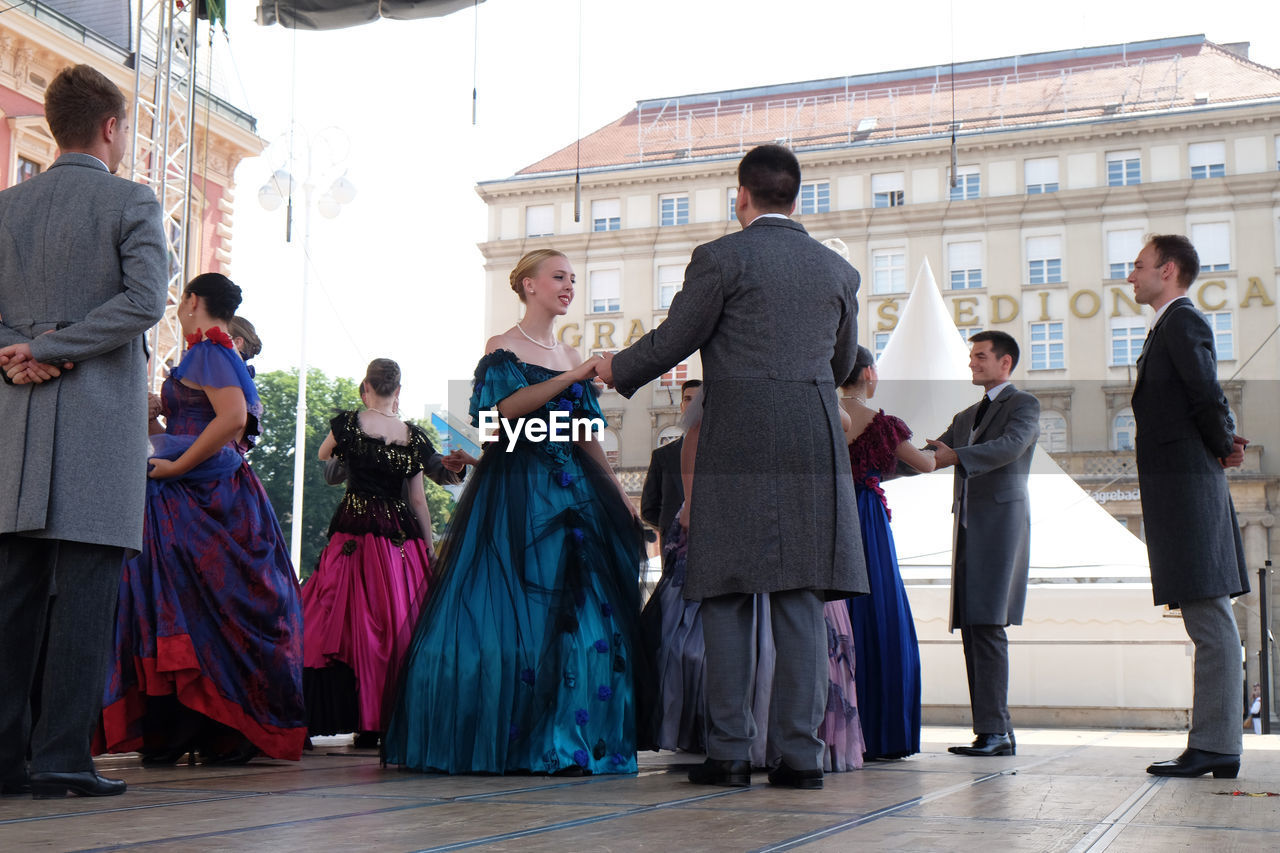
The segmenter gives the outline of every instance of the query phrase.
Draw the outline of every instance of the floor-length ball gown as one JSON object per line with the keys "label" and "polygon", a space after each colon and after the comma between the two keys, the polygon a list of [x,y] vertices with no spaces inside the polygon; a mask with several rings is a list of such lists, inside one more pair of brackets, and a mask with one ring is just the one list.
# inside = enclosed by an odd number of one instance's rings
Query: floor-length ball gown
{"label": "floor-length ball gown", "polygon": [[[195,734],[188,726],[194,717],[226,726],[267,757],[299,759],[305,738],[302,684],[302,626],[298,587],[285,540],[262,485],[242,455],[250,442],[239,436],[182,476],[148,480],[143,550],[124,562],[116,622],[115,652],[104,695],[102,725],[95,740],[96,751],[183,750]],[[180,382],[215,388],[239,387],[244,393],[249,416],[246,437],[256,434],[262,407],[248,371],[226,335],[215,327],[191,346],[160,392],[167,431],[151,437],[155,457],[177,459],[216,416],[207,394]]]}
{"label": "floor-length ball gown", "polygon": [[[528,429],[512,446],[505,432],[487,446],[460,500],[442,546],[437,574],[411,639],[384,743],[386,761],[422,771],[456,773],[627,773],[636,771],[636,680],[647,670],[638,640],[639,578],[643,558],[638,527],[612,477],[572,441],[533,440]],[[473,423],[514,392],[558,376],[559,371],[520,361],[512,352],[498,349],[478,362],[470,408]],[[576,382],[524,419],[552,429],[564,413],[574,421],[603,417],[591,382]]]}
{"label": "floor-length ball gown", "polygon": [[436,451],[422,429],[410,423],[407,443],[386,442],[361,430],[357,411],[344,411],[331,420],[335,456],[347,467],[347,489],[330,522],[328,542],[319,559],[317,569],[302,587],[304,626],[304,684],[310,735],[383,731],[383,703],[391,674],[398,670],[430,577],[429,549],[431,530],[424,530],[405,495],[406,483],[425,468]]}
{"label": "floor-length ball gown", "polygon": [[919,752],[921,723],[921,671],[919,651],[912,614],[899,569],[886,498],[880,486],[880,474],[897,468],[896,448],[912,434],[901,420],[879,411],[849,447],[871,594],[848,599],[855,643],[858,705],[868,758],[899,758]]}

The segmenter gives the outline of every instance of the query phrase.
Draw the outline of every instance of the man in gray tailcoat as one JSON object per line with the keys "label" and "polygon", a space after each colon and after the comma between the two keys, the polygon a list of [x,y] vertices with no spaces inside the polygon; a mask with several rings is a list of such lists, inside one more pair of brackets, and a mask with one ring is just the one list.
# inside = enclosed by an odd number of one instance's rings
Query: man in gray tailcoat
{"label": "man in gray tailcoat", "polygon": [[695,784],[750,785],[749,747],[755,733],[750,700],[755,667],[754,594],[769,593],[772,626],[779,662],[774,678],[768,730],[769,749],[782,763],[768,776],[771,784],[801,788],[821,788],[823,742],[815,735],[825,709],[828,682],[824,600],[867,593],[868,585],[847,451],[835,391],[852,369],[856,353],[857,271],[789,218],[799,191],[801,170],[793,153],[779,145],[764,145],[750,151],[740,163],[736,214],[744,229],[695,248],[683,284],[662,324],[628,349],[601,361],[598,374],[626,397],[700,349],[704,375],[704,411],[691,496],[686,598],[702,601],[710,726],[707,762],[688,774]]}
{"label": "man in gray tailcoat", "polygon": [[1022,622],[1029,568],[1030,521],[1028,475],[1039,432],[1039,403],[1032,394],[1016,389],[1009,380],[1020,356],[1016,341],[1005,332],[989,331],[973,335],[970,362],[973,383],[985,389],[980,401],[956,415],[948,429],[934,443],[938,468],[955,465],[953,510],[954,518],[951,630],[960,628],[970,694],[974,739],[973,745],[949,747],[951,753],[976,756],[1011,755],[1017,750],[1008,708],[1008,646],[1005,628]]}
{"label": "man in gray tailcoat", "polygon": [[1159,235],[1148,238],[1129,277],[1137,301],[1156,310],[1139,362],[1131,403],[1136,423],[1137,467],[1155,605],[1179,608],[1187,632],[1194,645],[1194,698],[1188,748],[1176,759],[1153,763],[1146,771],[1152,775],[1190,777],[1212,772],[1215,777],[1236,778],[1242,750],[1242,682],[1240,638],[1230,599],[1250,590],[1240,533],[1224,469],[1242,464],[1245,440],[1235,435],[1227,401],[1217,380],[1217,360],[1212,329],[1185,294],[1199,272],[1199,259],[1192,244],[1183,236]]}
{"label": "man in gray tailcoat", "polygon": [[[113,176],[131,137],[126,103],[118,87],[91,67],[82,65],[60,71],[46,91],[45,116],[62,154],[48,171],[0,193],[0,406],[0,664],[0,783],[6,796],[30,791],[38,798],[74,794],[98,796],[123,793],[126,783],[97,776],[90,755],[90,734],[100,710],[124,554],[141,548],[147,459],[146,358],[142,334],[163,316],[167,266],[158,200],[147,187]],[[37,688],[39,713],[33,719],[30,697]],[[43,678],[37,683],[37,661],[44,652]]]}

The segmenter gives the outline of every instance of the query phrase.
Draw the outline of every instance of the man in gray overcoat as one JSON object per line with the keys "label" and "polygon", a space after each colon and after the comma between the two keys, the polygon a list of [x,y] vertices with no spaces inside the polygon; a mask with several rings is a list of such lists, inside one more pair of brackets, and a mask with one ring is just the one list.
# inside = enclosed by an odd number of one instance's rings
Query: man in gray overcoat
{"label": "man in gray overcoat", "polygon": [[960,628],[970,694],[974,739],[973,745],[949,747],[951,753],[977,756],[1014,755],[1016,748],[1008,706],[1008,647],[1005,627],[1022,623],[1029,567],[1030,521],[1028,486],[1029,470],[1039,432],[1039,403],[1032,394],[1014,388],[1009,378],[1019,359],[1018,343],[1006,332],[988,331],[972,335],[970,362],[973,383],[985,389],[980,401],[956,415],[944,434],[933,442],[938,468],[954,465],[953,565],[950,630]]}
{"label": "man in gray overcoat", "polygon": [[[90,755],[90,735],[100,710],[125,551],[141,549],[147,458],[146,356],[141,335],[163,316],[167,268],[159,205],[151,189],[113,175],[130,141],[127,104],[118,87],[91,67],[82,65],[60,71],[46,91],[45,116],[62,153],[48,171],[0,193],[0,416],[0,784],[6,796],[30,791],[38,798],[74,794],[99,796],[123,793],[126,783],[97,776]],[[38,715],[31,714],[32,689],[38,689]],[[37,685],[37,661],[44,652],[43,676]]]}
{"label": "man in gray overcoat", "polygon": [[1128,280],[1134,287],[1136,301],[1156,310],[1138,365],[1131,403],[1136,423],[1136,454],[1141,498],[1155,604],[1180,608],[1184,626],[1194,645],[1194,698],[1188,748],[1176,759],[1153,763],[1146,772],[1162,776],[1194,777],[1210,772],[1216,777],[1236,778],[1242,750],[1242,690],[1241,643],[1230,600],[1250,590],[1239,529],[1224,469],[1242,464],[1245,440],[1235,435],[1228,404],[1217,379],[1217,362],[1213,331],[1185,294],[1199,272],[1199,259],[1192,244],[1182,235],[1151,236],[1138,256]]}
{"label": "man in gray overcoat", "polygon": [[855,359],[858,273],[789,218],[801,185],[796,156],[780,145],[764,145],[750,151],[739,164],[736,214],[744,229],[695,248],[682,285],[663,323],[631,347],[600,362],[599,375],[626,397],[700,349],[704,375],[704,411],[691,496],[686,598],[701,601],[710,725],[707,762],[688,774],[695,784],[750,785],[749,747],[756,731],[750,704],[755,667],[754,594],[769,593],[772,628],[780,665],[775,670],[768,728],[769,751],[782,761],[769,775],[770,784],[801,788],[821,788],[823,743],[816,734],[824,713],[828,687],[824,600],[867,593],[868,586],[847,448],[841,427],[835,388],[847,378]]}

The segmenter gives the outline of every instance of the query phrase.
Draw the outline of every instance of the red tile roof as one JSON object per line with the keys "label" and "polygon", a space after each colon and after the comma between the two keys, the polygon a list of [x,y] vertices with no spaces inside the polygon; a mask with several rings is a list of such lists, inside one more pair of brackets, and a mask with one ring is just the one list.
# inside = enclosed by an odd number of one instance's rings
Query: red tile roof
{"label": "red tile roof", "polygon": [[[951,65],[932,67],[639,102],[634,110],[579,141],[525,168],[518,175],[572,171],[580,160],[582,169],[604,169],[734,156],[759,143],[781,141],[797,149],[882,143],[951,133],[953,87]],[[1280,71],[1259,65],[1200,35],[963,63],[954,68],[954,115],[960,134],[1077,121],[1134,117],[1178,109],[1280,98]]]}

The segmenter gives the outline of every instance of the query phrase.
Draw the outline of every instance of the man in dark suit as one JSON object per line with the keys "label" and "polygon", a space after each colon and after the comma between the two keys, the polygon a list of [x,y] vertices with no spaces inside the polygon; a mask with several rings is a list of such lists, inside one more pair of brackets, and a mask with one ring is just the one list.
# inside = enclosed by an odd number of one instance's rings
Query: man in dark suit
{"label": "man in dark suit", "polygon": [[[123,793],[126,783],[97,776],[90,754],[90,735],[100,711],[124,553],[141,548],[147,461],[146,357],[141,335],[163,316],[168,268],[158,201],[149,188],[113,175],[131,140],[127,104],[118,87],[91,67],[82,65],[60,71],[46,90],[45,114],[62,154],[48,171],[0,193],[0,365],[6,384],[0,386],[0,610],[0,786],[5,794],[102,796]],[[30,699],[41,654],[45,658],[37,714],[32,720]]]}
{"label": "man in dark suit", "polygon": [[[683,442],[683,436],[656,448],[653,452],[643,487],[641,501],[641,518],[657,530],[664,546],[669,528],[684,499],[684,490],[681,475],[680,453]],[[702,384],[702,380],[692,379],[682,383],[679,410],[682,416]]]}
{"label": "man in dark suit", "polygon": [[1152,235],[1137,257],[1129,279],[1138,302],[1156,310],[1140,359],[1131,402],[1135,419],[1137,467],[1155,605],[1178,608],[1195,649],[1193,710],[1187,749],[1176,759],[1152,763],[1146,772],[1161,776],[1195,777],[1210,772],[1216,777],[1235,778],[1239,769],[1242,741],[1241,643],[1230,600],[1250,590],[1240,533],[1224,469],[1242,464],[1246,440],[1235,435],[1228,404],[1217,379],[1217,363],[1213,331],[1185,294],[1199,272],[1199,259],[1192,244],[1182,235]]}
{"label": "man in dark suit", "polygon": [[750,708],[755,665],[754,594],[770,592],[770,618],[780,666],[775,670],[768,724],[769,751],[782,759],[769,776],[770,784],[809,789],[822,787],[822,741],[816,736],[826,705],[828,686],[824,601],[868,592],[868,582],[835,387],[849,375],[856,356],[857,271],[790,219],[801,183],[797,157],[780,145],[764,145],[747,152],[738,167],[737,217],[744,229],[696,248],[666,320],[634,345],[601,361],[596,372],[626,397],[700,349],[704,375],[703,414],[693,484],[685,597],[700,601],[706,650],[709,731],[707,761],[688,774],[695,784],[750,785],[749,750],[756,729]]}
{"label": "man in dark suit", "polygon": [[1018,343],[1006,332],[988,331],[973,335],[970,362],[973,383],[985,389],[980,401],[956,415],[949,427],[933,444],[938,468],[954,465],[954,519],[951,630],[960,628],[970,694],[974,739],[973,745],[949,747],[951,753],[976,756],[1013,755],[1016,749],[1008,706],[1008,648],[1005,627],[1022,623],[1029,566],[1030,512],[1027,486],[1030,466],[1039,432],[1039,403],[1032,394],[1014,388],[1009,378],[1019,359]]}

